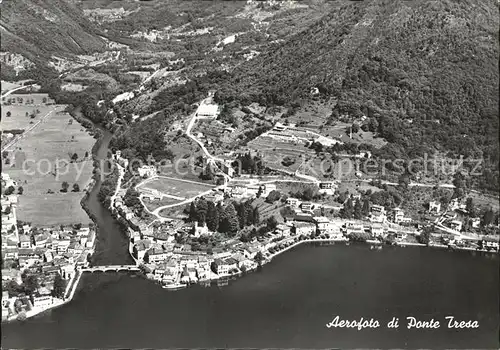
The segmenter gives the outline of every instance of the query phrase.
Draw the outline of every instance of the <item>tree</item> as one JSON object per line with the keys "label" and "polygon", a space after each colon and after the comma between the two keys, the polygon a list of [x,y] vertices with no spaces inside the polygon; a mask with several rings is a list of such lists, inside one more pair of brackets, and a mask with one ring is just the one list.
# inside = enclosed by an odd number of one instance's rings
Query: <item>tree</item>
{"label": "tree", "polygon": [[487,226],[491,224],[492,223],[494,218],[494,214],[492,209],[490,206],[485,212],[482,219],[482,224],[483,226]]}
{"label": "tree", "polygon": [[279,200],[281,195],[279,191],[275,190],[274,190],[270,192],[266,199],[266,202],[270,203],[274,203],[275,201]]}
{"label": "tree", "polygon": [[358,133],[359,131],[359,125],[355,123],[353,123],[351,129],[352,127],[351,131],[352,129],[352,133]]}
{"label": "tree", "polygon": [[79,192],[80,190],[79,185],[76,183],[73,184],[73,190],[71,191],[75,192]]}
{"label": "tree", "polygon": [[62,184],[62,187],[61,192],[67,192],[69,187],[69,186],[68,182],[64,181]]}
{"label": "tree", "polygon": [[39,282],[37,276],[32,274],[27,274],[25,270],[21,276],[23,283],[25,292],[27,295],[31,295],[34,292],[39,288]]}
{"label": "tree", "polygon": [[354,206],[354,210],[353,214],[355,219],[359,220],[362,219],[363,215],[362,209],[362,205],[360,200],[357,200]]}
{"label": "tree", "polygon": [[3,151],[2,153],[2,157],[5,159],[6,158],[8,158],[9,154],[9,152],[7,151]]}
{"label": "tree", "polygon": [[378,129],[379,124],[377,120],[377,119],[372,117],[372,118],[369,119],[368,126],[368,130],[372,132],[376,132]]}
{"label": "tree", "polygon": [[196,205],[193,200],[193,202],[191,202],[189,212],[189,221],[193,222],[198,220],[197,219],[198,215],[197,214]]}
{"label": "tree", "polygon": [[370,239],[370,233],[363,231],[356,231],[352,233],[351,232],[350,238],[355,241],[361,241],[363,242],[369,239]]}
{"label": "tree", "polygon": [[219,224],[219,213],[215,205],[212,201],[208,201],[208,206],[206,218],[206,221],[208,229],[212,231],[217,231]]}
{"label": "tree", "polygon": [[19,186],[18,189],[18,194],[21,195],[22,195],[24,190],[22,186]]}
{"label": "tree", "polygon": [[247,218],[244,203],[241,203],[241,204],[237,206],[238,217],[241,229],[245,227],[247,224]]}
{"label": "tree", "polygon": [[429,244],[432,231],[432,227],[431,226],[428,226],[424,227],[418,239],[421,244]]}
{"label": "tree", "polygon": [[256,198],[260,198],[260,197],[263,191],[262,188],[263,187],[259,187],[258,191],[256,195]]}
{"label": "tree", "polygon": [[12,115],[10,111],[9,110],[6,114],[6,117],[11,117],[11,115]]}
{"label": "tree", "polygon": [[79,158],[78,157],[77,153],[75,153],[71,156],[71,160],[74,161],[75,161]]}
{"label": "tree", "polygon": [[264,260],[264,256],[263,256],[262,252],[258,251],[254,258],[254,260],[260,265],[261,265],[263,260]]}
{"label": "tree", "polygon": [[206,199],[204,198],[200,198],[196,203],[196,209],[198,217],[197,220],[198,221],[202,224],[206,223],[205,222],[206,217],[208,209],[208,203]]}
{"label": "tree", "polygon": [[353,217],[354,211],[353,203],[351,198],[348,198],[340,212],[340,214],[342,218],[349,219]]}
{"label": "tree", "polygon": [[88,150],[87,152],[86,150],[84,157],[84,158],[88,158],[89,156]]}
{"label": "tree", "polygon": [[476,209],[474,204],[473,202],[473,198],[469,197],[468,197],[466,201],[466,209],[469,215],[469,216],[474,217],[477,215]]}
{"label": "tree", "polygon": [[208,163],[201,172],[199,176],[201,180],[207,180],[209,181],[214,179],[214,177],[215,173],[213,169],[213,165],[210,163]]}
{"label": "tree", "polygon": [[275,230],[278,224],[277,219],[276,220],[275,216],[269,216],[266,221],[266,225],[269,231],[271,231]]}
{"label": "tree", "polygon": [[225,206],[223,210],[224,214],[224,218],[221,220],[220,225],[220,230],[221,232],[230,233],[236,233],[239,228],[239,222],[236,210],[233,203],[229,203],[229,204]]}
{"label": "tree", "polygon": [[260,223],[260,213],[257,207],[256,206],[253,210],[253,222],[255,225],[259,225]]}
{"label": "tree", "polygon": [[11,212],[11,206],[9,205],[5,207],[4,213],[5,215],[9,215]]}
{"label": "tree", "polygon": [[54,297],[62,299],[64,297],[64,293],[66,288],[66,282],[61,276],[58,272],[55,277],[53,287],[52,294]]}
{"label": "tree", "polygon": [[362,212],[362,213],[364,216],[368,216],[370,212],[370,203],[369,199],[365,199],[363,203]]}
{"label": "tree", "polygon": [[11,195],[13,192],[14,194],[15,188],[14,186],[10,186],[5,190],[4,194],[7,195]]}

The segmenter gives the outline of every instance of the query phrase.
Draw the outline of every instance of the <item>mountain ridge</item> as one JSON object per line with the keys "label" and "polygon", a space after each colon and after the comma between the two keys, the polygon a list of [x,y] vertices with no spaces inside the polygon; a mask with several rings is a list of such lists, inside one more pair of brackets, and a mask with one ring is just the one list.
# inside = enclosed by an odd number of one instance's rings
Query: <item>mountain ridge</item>
{"label": "mountain ridge", "polygon": [[103,50],[107,47],[105,41],[98,36],[101,31],[85,18],[82,11],[73,4],[64,0],[20,0],[16,1],[5,1],[0,5],[1,9],[0,26],[2,38],[0,51],[20,54],[33,61],[41,62],[55,54],[59,56],[85,54]]}

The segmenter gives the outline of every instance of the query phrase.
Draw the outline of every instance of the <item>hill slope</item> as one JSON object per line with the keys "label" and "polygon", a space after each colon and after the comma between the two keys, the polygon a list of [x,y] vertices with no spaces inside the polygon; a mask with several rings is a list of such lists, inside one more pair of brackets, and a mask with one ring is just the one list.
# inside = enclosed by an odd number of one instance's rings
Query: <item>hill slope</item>
{"label": "hill slope", "polygon": [[83,54],[103,50],[106,43],[98,36],[98,32],[94,26],[84,18],[82,11],[72,4],[64,0],[17,0],[15,1],[4,1],[0,4],[1,14],[0,20],[1,46],[1,51],[21,54],[31,60],[37,61],[37,56],[48,57],[54,55]]}
{"label": "hill slope", "polygon": [[421,154],[428,147],[434,150],[451,151],[456,155],[488,158],[494,169],[498,170],[498,50],[498,3],[494,0],[416,0],[412,1],[394,0],[373,0],[361,2],[345,2],[304,31],[296,35],[272,52],[263,55],[234,71],[232,80],[221,91],[222,100],[243,99],[272,103],[291,103],[307,96],[311,87],[318,86],[322,94],[336,97],[339,101],[333,114],[367,115],[379,119],[379,133],[391,143],[388,154],[395,156]]}

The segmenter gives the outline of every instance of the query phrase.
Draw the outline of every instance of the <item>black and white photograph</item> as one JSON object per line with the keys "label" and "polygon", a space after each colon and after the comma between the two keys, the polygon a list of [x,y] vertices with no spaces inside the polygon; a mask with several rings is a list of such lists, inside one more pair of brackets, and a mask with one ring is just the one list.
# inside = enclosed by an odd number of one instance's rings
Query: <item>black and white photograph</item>
{"label": "black and white photograph", "polygon": [[499,0],[0,0],[1,150],[1,349],[500,349],[500,293]]}

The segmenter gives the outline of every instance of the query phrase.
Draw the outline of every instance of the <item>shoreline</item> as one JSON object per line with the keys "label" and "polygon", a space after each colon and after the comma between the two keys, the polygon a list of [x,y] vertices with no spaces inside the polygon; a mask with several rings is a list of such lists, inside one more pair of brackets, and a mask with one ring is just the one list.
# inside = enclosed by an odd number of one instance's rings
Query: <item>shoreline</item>
{"label": "shoreline", "polygon": [[[84,188],[84,194],[80,202],[81,207],[86,213],[93,224],[95,232],[95,237],[94,244],[92,248],[92,255],[94,254],[98,239],[99,227],[96,222],[96,217],[90,210],[87,204],[87,200],[91,193],[95,188],[98,182],[97,180],[99,175],[96,170],[98,169],[95,163],[96,161],[97,151],[101,145],[104,137],[104,134],[95,125],[95,124],[83,117],[79,117],[72,111],[67,113],[90,133],[96,136],[96,141],[92,147],[91,150],[93,166],[93,173],[88,182]],[[25,317],[23,319],[19,319],[20,314],[16,314],[5,320],[1,323],[7,323],[26,320],[42,314],[69,303],[73,298],[80,281],[83,274],[80,270],[76,269],[75,274],[68,282],[68,284],[64,293],[64,298],[68,293],[68,289],[71,288],[69,296],[64,299],[54,298],[54,302],[49,306],[42,308],[33,309],[25,313]]]}
{"label": "shoreline", "polygon": [[[18,319],[19,314],[14,318],[8,319],[2,322],[8,322],[23,321],[64,305],[72,301],[76,293],[76,290],[84,273],[77,269],[75,276],[68,282],[69,295],[65,300],[57,299],[55,303],[44,309],[32,310],[26,313],[26,317],[22,320]],[[300,240],[277,252],[272,254],[263,260],[259,266],[260,267],[272,262],[274,258],[302,244],[321,243],[344,243],[347,245],[354,242],[345,237],[340,237],[336,238],[311,238]],[[440,244],[433,244],[429,245],[413,242],[397,242],[391,246],[380,241],[370,240],[363,242],[356,242],[366,244],[376,244],[381,247],[385,245],[389,246],[404,247],[408,246],[413,247],[422,247],[447,249],[453,251],[457,251],[461,250],[466,251],[486,253],[493,253],[498,254],[498,252],[481,249],[482,250],[466,247],[452,247]],[[161,288],[171,291],[176,291],[184,289],[193,285],[216,282],[225,279],[236,279],[254,271],[258,269],[258,267],[243,272],[241,271],[237,273],[231,274],[218,275],[209,279],[188,284],[178,283],[174,285],[161,285]],[[134,245],[129,241],[129,252],[137,265],[138,262],[131,252],[131,247]],[[64,296],[68,293],[66,289]]]}
{"label": "shoreline", "polygon": [[[82,207],[94,224],[96,238],[92,250],[92,255],[94,255],[100,229],[98,225],[96,216],[91,212],[87,201],[92,191],[103,182],[99,180],[98,168],[96,164],[98,151],[101,146],[105,135],[100,128],[83,116],[77,116],[76,116],[73,110],[70,115],[90,132],[97,136],[96,141],[92,148],[93,174],[85,188],[85,194],[80,202]],[[271,254],[268,250],[263,254],[268,255],[259,264],[259,268],[269,263],[278,256],[302,244],[321,243],[328,243],[332,244],[345,242],[348,246],[352,241],[344,236],[338,236],[334,238],[307,238],[295,241],[296,237],[291,236],[276,244],[291,244]],[[22,320],[19,319],[19,313],[12,318],[5,321],[7,322],[20,321],[31,318],[66,304],[73,300],[76,293],[77,288],[84,273],[77,268],[75,275],[68,281],[68,285],[63,296],[65,296],[69,293],[68,297],[64,299],[54,298],[53,304],[47,307],[26,312]],[[168,285],[162,285],[161,287],[171,291],[180,290],[188,287],[192,284],[199,284],[215,282],[221,280],[235,279],[258,269],[258,267],[232,274],[212,275],[210,279],[187,284],[179,283]],[[410,246],[440,248],[447,248],[453,251],[464,250],[498,254],[498,252],[472,248],[468,247],[455,247],[439,244],[425,244],[414,242],[394,242],[391,246],[403,247]],[[137,266],[140,266],[139,261],[133,256],[133,244],[128,233],[129,232],[125,232],[128,240],[128,252]],[[381,247],[389,244],[373,239],[359,243],[377,245]],[[113,199],[107,209],[113,217]],[[120,188],[120,181],[117,181],[114,196]],[[127,229],[131,229],[129,223],[125,219]],[[87,123],[82,123],[83,119]]]}

